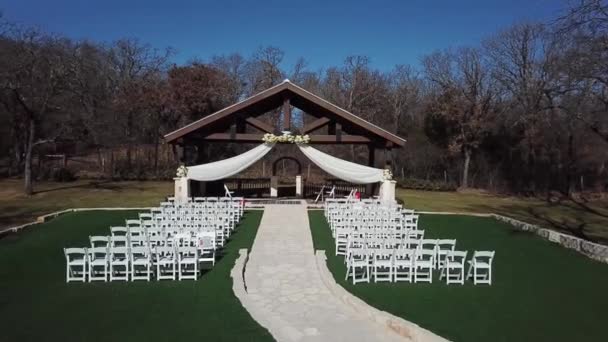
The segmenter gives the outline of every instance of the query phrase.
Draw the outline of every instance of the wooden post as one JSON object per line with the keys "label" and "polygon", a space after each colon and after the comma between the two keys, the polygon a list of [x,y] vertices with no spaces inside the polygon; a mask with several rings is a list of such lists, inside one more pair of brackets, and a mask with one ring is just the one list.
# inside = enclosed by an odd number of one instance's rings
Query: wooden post
{"label": "wooden post", "polygon": [[375,167],[375,146],[371,144],[369,145],[368,146],[368,166],[373,167]]}
{"label": "wooden post", "polygon": [[384,168],[387,169],[392,170],[392,156],[391,154],[393,145],[392,142],[388,142],[384,151]]}
{"label": "wooden post", "polygon": [[291,128],[291,109],[290,100],[287,96],[284,100],[283,105],[283,125],[282,127],[284,131],[289,131]]}
{"label": "wooden post", "polygon": [[[369,144],[368,147],[368,166],[373,167],[375,167],[375,147],[373,144]],[[374,193],[374,184],[367,184],[366,187],[366,191],[367,195],[371,197]]]}

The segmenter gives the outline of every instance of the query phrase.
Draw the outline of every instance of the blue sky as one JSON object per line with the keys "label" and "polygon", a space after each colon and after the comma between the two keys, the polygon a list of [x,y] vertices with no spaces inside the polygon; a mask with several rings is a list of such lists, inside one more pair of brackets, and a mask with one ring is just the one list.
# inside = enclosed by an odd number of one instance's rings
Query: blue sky
{"label": "blue sky", "polygon": [[135,37],[158,48],[170,46],[176,50],[175,63],[182,63],[194,57],[206,59],[212,55],[239,52],[247,56],[261,46],[270,45],[279,47],[286,52],[284,67],[290,68],[298,57],[304,57],[313,70],[342,63],[346,55],[359,54],[370,56],[373,66],[382,70],[388,70],[396,64],[418,64],[420,57],[436,49],[461,45],[475,45],[483,38],[515,22],[552,20],[567,5],[566,0],[467,0],[435,1],[431,0],[371,1],[290,0],[276,1],[253,0],[249,1],[209,1],[149,0],[145,1],[113,0],[94,1],[40,0],[0,0],[0,8],[6,19],[29,25],[36,25],[46,30],[78,39],[83,38],[108,42],[124,37]]}

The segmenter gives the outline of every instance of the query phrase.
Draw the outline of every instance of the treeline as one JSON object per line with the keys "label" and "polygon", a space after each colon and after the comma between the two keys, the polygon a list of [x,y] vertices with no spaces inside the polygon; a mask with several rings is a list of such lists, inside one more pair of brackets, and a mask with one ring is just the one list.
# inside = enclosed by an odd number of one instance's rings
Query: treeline
{"label": "treeline", "polygon": [[[184,65],[171,65],[172,49],[158,50],[135,39],[123,39],[110,44],[75,40],[4,22],[0,28],[0,156],[11,172],[23,173],[26,192],[31,193],[32,161],[52,145],[68,144],[75,154],[117,148],[125,152],[117,174],[127,177],[133,169],[146,170],[145,177],[168,178],[175,168],[175,160],[167,159],[162,139],[163,134],[276,84],[286,78],[342,107],[407,139],[407,147],[393,152],[394,174],[410,183],[439,182],[499,191],[529,194],[559,191],[568,194],[574,191],[604,191],[607,185],[608,133],[608,5],[602,0],[582,0],[549,23],[520,23],[489,36],[476,46],[450,47],[422,57],[420,66],[400,65],[389,71],[375,70],[366,56],[348,56],[342,65],[311,71],[302,57],[289,71],[282,68],[284,52],[277,47],[262,47],[250,56],[237,54],[215,56],[206,61],[194,60]],[[152,147],[143,167],[140,160],[134,160],[132,151],[143,145]]]}

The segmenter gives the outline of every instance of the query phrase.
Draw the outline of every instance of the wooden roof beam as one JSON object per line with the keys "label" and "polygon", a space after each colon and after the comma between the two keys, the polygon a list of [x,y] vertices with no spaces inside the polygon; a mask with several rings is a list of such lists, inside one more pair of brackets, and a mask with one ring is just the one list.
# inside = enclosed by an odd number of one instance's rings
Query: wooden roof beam
{"label": "wooden roof beam", "polygon": [[309,135],[311,143],[330,144],[339,143],[362,144],[368,144],[372,141],[370,139],[364,136],[356,135],[347,135],[341,134],[343,135]]}
{"label": "wooden roof beam", "polygon": [[328,119],[330,118],[322,117],[304,126],[303,130],[302,128],[302,133],[305,134],[309,133],[326,125],[332,120]]}
{"label": "wooden roof beam", "polygon": [[248,124],[266,133],[273,133],[274,129],[272,126],[258,119],[251,117],[249,117],[244,120],[248,123]]}

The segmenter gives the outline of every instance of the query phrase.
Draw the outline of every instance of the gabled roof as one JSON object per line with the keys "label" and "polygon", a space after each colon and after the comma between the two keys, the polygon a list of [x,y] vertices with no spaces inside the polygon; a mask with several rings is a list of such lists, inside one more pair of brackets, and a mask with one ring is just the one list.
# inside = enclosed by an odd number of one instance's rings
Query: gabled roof
{"label": "gabled roof", "polygon": [[281,83],[239,102],[169,133],[164,136],[167,142],[171,143],[191,133],[225,120],[234,115],[262,114],[280,106],[285,98],[289,98],[292,105],[310,114],[336,118],[349,123],[353,126],[361,129],[382,140],[402,146],[407,142],[402,138],[347,111],[298,86],[286,79]]}

